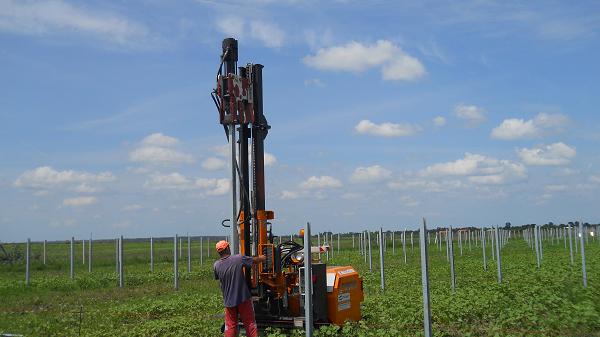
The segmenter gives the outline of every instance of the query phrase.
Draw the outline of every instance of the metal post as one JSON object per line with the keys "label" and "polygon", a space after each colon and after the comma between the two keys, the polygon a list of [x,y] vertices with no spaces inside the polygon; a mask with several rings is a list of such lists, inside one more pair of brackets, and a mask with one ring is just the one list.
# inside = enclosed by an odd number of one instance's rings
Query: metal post
{"label": "metal post", "polygon": [[208,236],[207,241],[207,257],[210,258],[210,239]]}
{"label": "metal post", "polygon": [[92,271],[92,263],[93,245],[93,240],[92,235],[90,232],[90,236],[88,248],[88,272],[91,273]]}
{"label": "metal post", "polygon": [[178,270],[178,252],[177,248],[178,242],[178,236],[177,234],[174,236],[174,240],[173,245],[174,243],[173,251],[174,263],[173,267],[174,273],[174,289],[177,290],[179,289]]}
{"label": "metal post", "polygon": [[364,261],[366,265],[368,257],[367,248],[367,236],[366,231],[363,231],[363,243],[364,257]]}
{"label": "metal post", "polygon": [[73,279],[74,279],[74,237],[72,237],[70,243],[70,278]]}
{"label": "metal post", "polygon": [[462,240],[462,232],[461,230],[457,230],[458,237],[458,241],[460,253],[461,257],[463,255]]}
{"label": "metal post", "polygon": [[312,295],[313,294],[312,287],[312,266],[311,243],[311,236],[310,223],[307,223],[304,233],[304,255],[305,275],[304,279],[305,283],[304,287],[305,289],[305,325],[306,337],[312,337],[313,333],[313,315],[312,308],[313,310]]}
{"label": "metal post", "polygon": [[570,260],[572,266],[574,263],[573,251],[572,236],[572,232],[571,223],[569,223],[568,226],[569,247],[570,253]]}
{"label": "metal post", "polygon": [[587,281],[586,260],[585,253],[584,236],[583,234],[584,230],[583,221],[579,221],[579,228],[581,233],[582,233],[580,237],[580,245],[582,264],[582,271],[583,287],[587,289]]}
{"label": "metal post", "polygon": [[395,254],[395,237],[394,233],[396,232],[392,231],[391,233],[392,239],[392,250],[394,256]]}
{"label": "metal post", "polygon": [[82,264],[85,265],[85,239],[83,239],[81,240],[82,244]]}
{"label": "metal post", "polygon": [[46,265],[46,250],[47,240],[44,240],[43,245],[43,264]]}
{"label": "metal post", "polygon": [[534,243],[535,247],[536,259],[538,270],[541,266],[541,263],[539,253],[539,245],[537,237],[538,237],[538,228],[535,224],[533,229],[534,231]]}
{"label": "metal post", "polygon": [[379,245],[380,265],[380,274],[381,290],[385,292],[385,283],[384,264],[384,255],[383,240],[384,242],[383,235],[383,231],[381,227],[380,226],[379,237]]}
{"label": "metal post", "polygon": [[30,284],[30,247],[31,241],[30,243],[30,238],[27,239],[26,248],[26,267],[25,280],[25,284],[28,285]]}
{"label": "metal post", "polygon": [[340,235],[338,232],[337,237],[337,251],[339,255],[340,249]]}
{"label": "metal post", "polygon": [[317,236],[319,251],[318,256],[319,262],[321,259],[321,237],[319,232],[317,235]]}
{"label": "metal post", "polygon": [[191,239],[188,233],[187,238],[187,272],[190,273],[191,271]]}
{"label": "metal post", "polygon": [[411,253],[414,249],[413,233],[413,232],[412,230],[410,233],[411,250]]}
{"label": "metal post", "polygon": [[352,248],[354,249],[355,248],[355,244],[354,233],[352,233]]}
{"label": "metal post", "polygon": [[404,261],[406,265],[407,263],[407,259],[406,242],[406,228],[403,232],[402,241],[403,249]]}
{"label": "metal post", "polygon": [[485,230],[485,226],[481,231],[482,253],[483,251],[483,263],[484,271],[487,271],[487,266],[486,249]]}
{"label": "metal post", "polygon": [[153,272],[154,270],[154,242],[153,237],[150,237],[150,271]]}
{"label": "metal post", "polygon": [[119,238],[115,239],[115,273],[118,274],[119,272],[119,241],[118,239]]}
{"label": "metal post", "polygon": [[429,278],[428,267],[428,248],[425,239],[425,233],[427,233],[426,221],[424,217],[423,220],[420,232],[420,245],[421,267],[422,284],[423,302],[424,328],[424,337],[431,337],[431,315],[430,304],[429,283],[428,276]]}
{"label": "metal post", "polygon": [[123,236],[121,235],[119,239],[119,287],[122,288],[124,287],[124,278],[123,267],[124,263],[123,244]]}
{"label": "metal post", "polygon": [[495,230],[496,247],[497,265],[498,279],[498,283],[502,283],[502,274],[501,263],[500,246],[499,229],[496,225]]}
{"label": "metal post", "polygon": [[453,292],[455,291],[456,283],[455,275],[454,262],[453,240],[453,237],[452,226],[449,226],[448,235],[447,234],[448,239],[449,249],[450,269],[451,273],[451,287]]}
{"label": "metal post", "polygon": [[369,267],[369,271],[372,272],[372,255],[371,244],[370,235],[370,231],[367,231],[368,250]]}
{"label": "metal post", "polygon": [[203,247],[202,249],[203,243],[203,238],[201,235],[200,240],[200,265],[203,265]]}

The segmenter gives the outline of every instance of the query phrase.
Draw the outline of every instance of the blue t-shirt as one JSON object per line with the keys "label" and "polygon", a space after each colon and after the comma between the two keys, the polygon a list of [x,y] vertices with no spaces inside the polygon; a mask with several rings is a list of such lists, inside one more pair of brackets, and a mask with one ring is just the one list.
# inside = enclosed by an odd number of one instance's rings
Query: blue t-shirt
{"label": "blue t-shirt", "polygon": [[217,260],[214,264],[214,269],[215,279],[220,280],[221,289],[223,294],[224,304],[227,307],[234,307],[249,299],[251,295],[246,282],[243,267],[251,268],[253,260],[253,258],[248,256],[238,254],[236,255],[231,255]]}

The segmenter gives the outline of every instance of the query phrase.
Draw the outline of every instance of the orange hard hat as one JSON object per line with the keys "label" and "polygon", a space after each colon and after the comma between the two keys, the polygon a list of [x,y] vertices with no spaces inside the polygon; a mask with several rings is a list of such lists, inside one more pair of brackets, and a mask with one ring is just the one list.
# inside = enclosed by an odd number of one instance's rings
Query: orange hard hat
{"label": "orange hard hat", "polygon": [[227,241],[223,240],[222,240],[218,242],[217,242],[215,247],[216,247],[217,252],[220,252],[224,250],[229,247],[229,243]]}

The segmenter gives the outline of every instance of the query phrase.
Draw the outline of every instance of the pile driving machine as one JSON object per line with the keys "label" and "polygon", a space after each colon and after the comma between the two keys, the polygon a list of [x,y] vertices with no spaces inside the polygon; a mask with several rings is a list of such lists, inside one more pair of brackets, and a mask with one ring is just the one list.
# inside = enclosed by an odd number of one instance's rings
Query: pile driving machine
{"label": "pile driving machine", "polygon": [[[304,257],[303,246],[293,241],[286,241],[276,245],[271,222],[275,217],[274,212],[265,208],[264,142],[270,127],[263,113],[262,64],[247,64],[238,68],[238,42],[230,37],[222,42],[222,54],[216,80],[216,86],[211,95],[219,114],[219,121],[223,126],[231,148],[233,198],[232,227],[231,243],[232,252],[251,256],[266,255],[266,261],[245,271],[246,280],[252,294],[258,327],[274,326],[283,327],[303,326],[304,318],[304,261],[312,261],[312,257]],[[319,261],[313,261],[312,265],[313,296],[313,318],[315,325],[342,324],[346,321],[356,321],[362,319],[360,306],[363,299],[363,281],[352,266],[328,267]],[[314,252],[323,247],[311,247]]]}

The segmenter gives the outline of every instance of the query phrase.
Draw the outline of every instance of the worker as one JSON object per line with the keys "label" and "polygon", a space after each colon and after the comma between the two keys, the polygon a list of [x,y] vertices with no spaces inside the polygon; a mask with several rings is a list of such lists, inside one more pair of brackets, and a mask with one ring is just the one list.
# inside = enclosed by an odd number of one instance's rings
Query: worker
{"label": "worker", "polygon": [[222,240],[216,243],[216,250],[221,258],[214,263],[214,271],[215,279],[220,281],[223,297],[225,309],[225,337],[230,337],[237,336],[238,314],[245,327],[247,337],[258,337],[258,333],[250,291],[246,282],[243,267],[251,268],[253,263],[258,263],[267,260],[264,255],[253,257],[239,254],[231,255],[230,247],[227,241]]}

